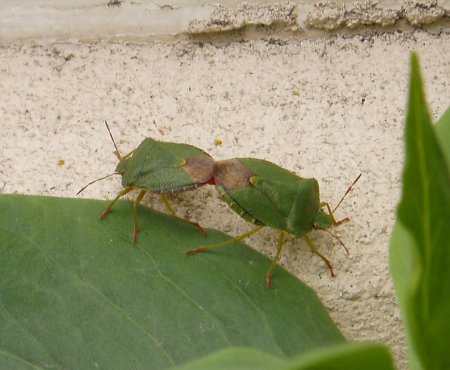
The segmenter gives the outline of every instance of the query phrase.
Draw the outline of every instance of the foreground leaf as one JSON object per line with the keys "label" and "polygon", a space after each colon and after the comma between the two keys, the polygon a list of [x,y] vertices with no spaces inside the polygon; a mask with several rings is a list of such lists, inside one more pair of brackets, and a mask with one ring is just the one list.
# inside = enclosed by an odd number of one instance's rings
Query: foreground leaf
{"label": "foreground leaf", "polygon": [[264,353],[260,351],[240,348],[229,349],[220,351],[199,360],[194,361],[188,364],[175,369],[178,370],[321,370],[325,369],[330,370],[393,370],[394,368],[392,359],[387,348],[379,344],[369,343],[362,343],[358,344],[347,344],[315,350],[291,359],[282,358]]}
{"label": "foreground leaf", "polygon": [[267,370],[280,369],[285,367],[287,363],[286,359],[254,349],[244,348],[231,348],[229,349],[221,350],[200,359],[195,360],[185,365],[171,369],[172,370]]}
{"label": "foreground leaf", "polygon": [[[391,241],[391,268],[408,336],[410,355],[410,365],[412,369],[450,369],[450,321],[448,317],[450,310],[450,240],[449,236],[450,224],[450,178],[449,169],[431,123],[424,96],[417,57],[413,55],[407,120],[406,125],[406,156],[403,177],[403,194],[398,210],[398,218]],[[441,142],[445,142],[449,139],[441,138]]]}
{"label": "foreground leaf", "polygon": [[192,226],[146,208],[140,208],[141,231],[138,245],[130,242],[133,227],[131,202],[120,201],[103,223],[97,219],[106,206],[107,202],[29,196],[1,195],[0,204],[0,369],[56,368],[61,369],[162,369],[178,365],[220,349],[235,346],[253,347],[280,356],[291,356],[320,346],[343,342],[343,338],[312,290],[280,268],[276,270],[274,289],[266,289],[265,274],[269,265],[268,259],[242,244],[212,253],[189,257],[183,255],[186,250],[202,244],[223,240],[228,237],[210,229],[207,240]]}
{"label": "foreground leaf", "polygon": [[435,126],[436,134],[438,140],[441,148],[444,154],[449,170],[450,172],[450,105],[439,119]]}

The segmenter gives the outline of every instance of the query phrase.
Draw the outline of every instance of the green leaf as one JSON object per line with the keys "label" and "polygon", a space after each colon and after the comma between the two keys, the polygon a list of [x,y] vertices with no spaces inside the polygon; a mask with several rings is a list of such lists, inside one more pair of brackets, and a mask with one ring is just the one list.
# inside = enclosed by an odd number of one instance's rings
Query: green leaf
{"label": "green leaf", "polygon": [[11,195],[1,195],[0,204],[0,369],[56,368],[61,369],[162,369],[180,365],[217,350],[237,346],[252,347],[281,357],[292,356],[317,347],[344,342],[343,338],[313,291],[282,269],[276,268],[273,289],[266,288],[265,275],[270,263],[268,259],[242,244],[190,257],[183,254],[187,249],[229,238],[223,234],[210,229],[207,240],[192,226],[144,207],[139,209],[141,231],[137,245],[132,243],[132,202],[119,201],[109,216],[102,223],[97,219],[108,203],[97,201]]}
{"label": "green leaf", "polygon": [[450,352],[448,348],[450,341],[450,260],[450,180],[449,169],[431,123],[424,96],[417,57],[413,55],[407,120],[406,125],[406,155],[403,176],[403,194],[398,210],[398,218],[393,234],[390,251],[391,268],[408,337],[410,356],[410,365],[412,369],[450,369]]}
{"label": "green leaf", "polygon": [[450,105],[435,125],[436,135],[439,142],[440,146],[443,151],[447,164],[447,165],[450,170]]}
{"label": "green leaf", "polygon": [[320,370],[324,369],[331,370],[393,370],[394,368],[392,359],[387,348],[379,344],[371,343],[361,343],[357,344],[348,344],[318,349],[292,359],[282,358],[255,350],[240,348],[226,349],[215,353],[199,360],[194,361],[181,367],[176,368],[176,370],[279,370]]}
{"label": "green leaf", "polygon": [[288,362],[286,359],[254,349],[244,348],[230,348],[228,349],[221,350],[197,360],[188,363],[180,367],[173,368],[172,370],[268,370],[284,368]]}

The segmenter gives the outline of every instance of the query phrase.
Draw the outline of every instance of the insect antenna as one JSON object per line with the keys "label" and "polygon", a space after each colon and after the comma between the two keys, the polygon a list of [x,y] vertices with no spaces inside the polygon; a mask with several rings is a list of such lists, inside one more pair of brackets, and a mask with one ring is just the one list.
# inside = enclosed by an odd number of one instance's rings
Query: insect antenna
{"label": "insect antenna", "polygon": [[114,152],[117,157],[118,157],[119,161],[122,160],[122,157],[114,139],[108,124],[106,120],[105,119],[105,124],[106,126],[113,143],[115,148],[115,152]]}
{"label": "insect antenna", "polygon": [[103,180],[112,176],[117,175],[121,175],[121,173],[116,172],[102,177],[94,180],[90,182],[82,188],[75,194],[78,195],[88,187],[93,184],[97,182],[98,181]]}
{"label": "insect antenna", "polygon": [[[337,205],[332,211],[332,214],[334,214],[334,213],[341,204],[346,196],[352,189],[352,188],[360,178],[362,175],[363,174],[359,174],[357,177],[349,187],[346,191]],[[345,220],[344,220],[341,222],[339,223],[345,222]]]}
{"label": "insect antenna", "polygon": [[318,230],[321,230],[326,232],[338,241],[339,243],[344,249],[347,255],[349,255],[349,252],[347,248],[341,239],[336,235],[329,230],[324,228],[318,228]]}

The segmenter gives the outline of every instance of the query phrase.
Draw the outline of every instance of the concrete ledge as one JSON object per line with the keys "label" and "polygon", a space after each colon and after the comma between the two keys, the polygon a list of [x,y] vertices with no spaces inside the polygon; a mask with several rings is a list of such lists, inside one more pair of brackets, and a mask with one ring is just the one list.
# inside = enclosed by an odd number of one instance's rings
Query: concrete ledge
{"label": "concrete ledge", "polygon": [[347,28],[352,29],[357,27],[378,26],[384,27],[399,24],[402,20],[406,20],[409,25],[416,26],[423,26],[439,22],[449,15],[448,11],[434,0],[407,0],[402,3],[389,1],[374,1],[371,0],[362,2],[355,2],[351,5],[346,2],[336,2],[320,3],[314,6],[314,10],[307,14],[304,25],[309,28],[314,28],[328,30],[335,30],[341,28]]}
{"label": "concrete ledge", "polygon": [[251,31],[257,28],[259,35],[281,36],[285,35],[305,37],[315,35],[319,32],[365,32],[379,28],[402,29],[406,27],[416,27],[435,26],[448,30],[450,23],[450,11],[449,0],[410,0],[402,1],[382,0],[378,1],[370,0],[355,2],[346,0],[338,1],[313,2],[305,0],[273,2],[275,1],[255,2],[222,1],[218,3],[208,0],[202,2],[177,0],[145,1],[123,0],[74,0],[63,3],[56,0],[22,1],[18,6],[15,1],[7,0],[0,3],[0,42],[5,43],[23,40],[78,41],[105,39],[112,40],[143,41],[150,38],[165,39],[187,38],[202,35],[239,33],[243,38],[251,37]]}

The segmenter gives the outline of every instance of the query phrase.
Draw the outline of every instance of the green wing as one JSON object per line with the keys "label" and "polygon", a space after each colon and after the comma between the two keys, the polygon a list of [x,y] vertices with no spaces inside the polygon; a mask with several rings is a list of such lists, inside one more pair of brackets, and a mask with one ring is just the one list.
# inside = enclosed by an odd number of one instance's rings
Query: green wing
{"label": "green wing", "polygon": [[116,171],[122,173],[122,184],[124,187],[133,186],[139,187],[154,192],[173,192],[191,189],[203,183],[196,178],[189,175],[183,168],[193,158],[205,157],[210,159],[209,155],[200,149],[190,145],[158,141],[148,138],[143,141],[136,150],[118,164]]}
{"label": "green wing", "polygon": [[[276,204],[273,199],[262,191],[256,186],[252,185],[252,187],[230,190],[226,192],[230,200],[224,199],[231,207],[234,210],[247,220],[257,224],[261,224],[281,230],[287,230],[287,212]],[[257,178],[250,178],[253,180]]]}
{"label": "green wing", "polygon": [[247,215],[246,219],[254,219],[259,223],[281,230],[286,231],[297,237],[304,235],[312,229],[315,216],[319,207],[319,193],[318,184],[315,179],[304,179],[270,162],[254,159],[244,158],[239,160],[255,174],[250,179],[250,186],[238,189],[226,190],[229,196]]}
{"label": "green wing", "polygon": [[[230,206],[230,208],[240,215],[241,217],[250,222],[257,225],[265,225],[255,218],[250,214],[239,204],[237,202],[236,198],[233,197],[233,195],[236,196],[235,192],[226,191],[223,187],[219,185],[217,189],[219,193],[222,197],[225,202]],[[239,196],[236,197],[239,198]]]}

